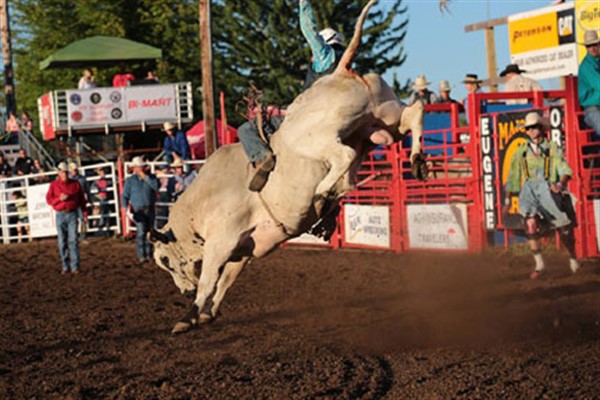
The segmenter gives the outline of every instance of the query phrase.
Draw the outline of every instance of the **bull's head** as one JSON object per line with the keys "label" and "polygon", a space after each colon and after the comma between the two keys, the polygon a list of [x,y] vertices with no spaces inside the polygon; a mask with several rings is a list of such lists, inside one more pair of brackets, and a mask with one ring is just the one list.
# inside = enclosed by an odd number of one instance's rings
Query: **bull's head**
{"label": "bull's head", "polygon": [[148,239],[154,246],[154,260],[159,267],[169,273],[173,279],[175,284],[183,294],[195,292],[197,285],[199,273],[196,269],[196,261],[185,257],[180,244],[175,237],[171,229],[164,232],[152,229],[148,235]]}

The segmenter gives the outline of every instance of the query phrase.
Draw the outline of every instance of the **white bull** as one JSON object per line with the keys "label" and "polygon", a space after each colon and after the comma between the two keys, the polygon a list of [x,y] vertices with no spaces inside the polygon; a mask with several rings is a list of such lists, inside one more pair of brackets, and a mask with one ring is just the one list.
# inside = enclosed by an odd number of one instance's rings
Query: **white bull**
{"label": "white bull", "polygon": [[193,183],[177,201],[171,210],[168,222],[160,232],[152,231],[151,240],[155,243],[154,258],[159,266],[169,272],[182,293],[196,292],[195,301],[187,315],[174,326],[173,333],[186,331],[198,323],[214,319],[225,294],[247,262],[253,257],[261,257],[288,239],[304,232],[321,217],[325,198],[339,199],[352,190],[356,171],[364,157],[378,144],[392,144],[409,131],[413,133],[411,160],[414,169],[421,177],[426,177],[426,168],[421,152],[423,106],[419,103],[407,108],[400,103],[389,86],[376,74],[356,75],[347,68],[359,44],[365,15],[376,0],[372,0],[363,10],[356,25],[355,34],[337,70],[332,74],[322,78],[297,98],[288,109],[285,120],[278,131],[272,136],[270,145],[278,162],[261,193],[251,192],[247,188],[251,170],[240,143],[223,147],[210,157]]}

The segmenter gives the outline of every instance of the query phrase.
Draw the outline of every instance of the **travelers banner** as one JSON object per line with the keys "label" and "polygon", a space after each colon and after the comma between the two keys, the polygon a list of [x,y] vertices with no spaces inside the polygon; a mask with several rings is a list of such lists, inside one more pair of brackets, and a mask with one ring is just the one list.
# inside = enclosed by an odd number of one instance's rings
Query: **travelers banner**
{"label": "travelers banner", "polygon": [[417,249],[441,249],[464,250],[468,250],[468,231],[467,208],[466,204],[432,204],[427,205],[407,205],[407,213],[409,242],[410,248]]}

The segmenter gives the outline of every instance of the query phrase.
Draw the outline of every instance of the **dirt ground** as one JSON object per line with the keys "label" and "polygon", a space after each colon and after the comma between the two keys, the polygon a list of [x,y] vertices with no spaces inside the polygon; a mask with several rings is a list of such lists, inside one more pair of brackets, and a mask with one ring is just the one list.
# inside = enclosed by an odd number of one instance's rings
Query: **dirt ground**
{"label": "dirt ground", "polygon": [[548,274],[538,281],[530,281],[531,257],[495,251],[479,255],[452,255],[436,253],[399,255],[380,252],[314,250],[285,248],[249,265],[227,295],[219,320],[181,336],[170,335],[171,326],[186,312],[191,300],[180,295],[167,273],[152,265],[136,266],[133,243],[112,239],[94,239],[82,249],[82,274],[61,276],[55,240],[0,247],[0,399],[448,399],[452,398],[485,399],[599,399],[600,353],[600,263],[587,262],[579,273],[571,275],[565,254],[554,252],[548,259]]}

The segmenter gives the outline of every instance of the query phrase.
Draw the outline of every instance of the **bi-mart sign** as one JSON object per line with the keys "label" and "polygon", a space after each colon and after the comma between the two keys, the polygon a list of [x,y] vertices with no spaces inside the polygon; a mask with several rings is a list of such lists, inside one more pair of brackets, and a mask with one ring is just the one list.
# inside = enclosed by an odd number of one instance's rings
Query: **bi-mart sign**
{"label": "bi-mart sign", "polygon": [[526,75],[534,79],[542,79],[559,77],[571,74],[577,75],[578,61],[575,28],[575,12],[573,3],[566,3],[509,16],[508,21],[511,62],[519,65],[521,69],[527,71]]}

